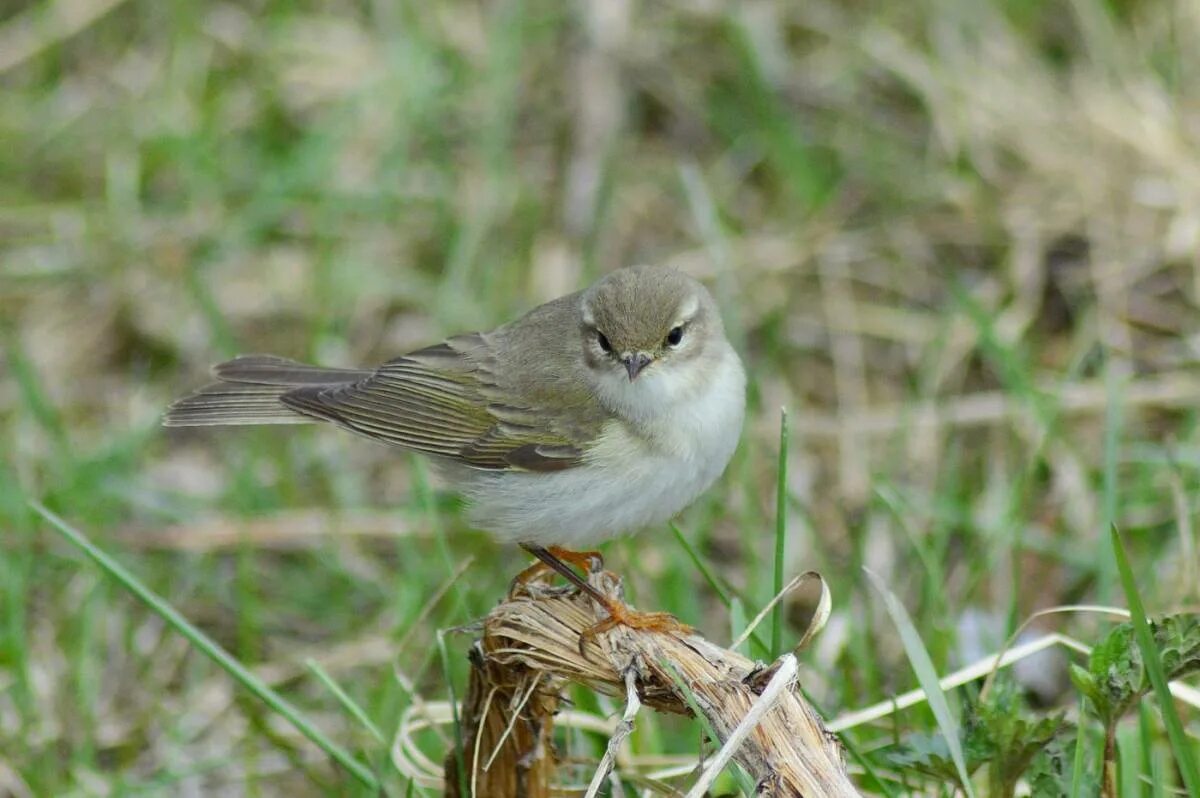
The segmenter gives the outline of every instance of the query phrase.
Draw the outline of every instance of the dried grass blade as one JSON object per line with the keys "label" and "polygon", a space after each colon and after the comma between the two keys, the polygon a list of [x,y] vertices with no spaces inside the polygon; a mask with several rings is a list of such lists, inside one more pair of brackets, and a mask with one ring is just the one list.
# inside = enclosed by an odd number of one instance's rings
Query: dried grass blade
{"label": "dried grass blade", "polygon": [[783,656],[775,673],[757,700],[746,715],[730,734],[722,747],[709,763],[697,781],[687,793],[685,798],[702,798],[717,777],[729,763],[746,738],[761,721],[766,714],[776,703],[785,690],[789,689],[796,677],[798,668],[795,656],[789,653]]}

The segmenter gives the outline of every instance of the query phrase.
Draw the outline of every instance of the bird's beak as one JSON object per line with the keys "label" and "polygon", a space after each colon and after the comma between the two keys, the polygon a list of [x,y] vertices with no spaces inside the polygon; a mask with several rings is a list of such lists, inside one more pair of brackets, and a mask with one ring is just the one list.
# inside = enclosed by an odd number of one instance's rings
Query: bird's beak
{"label": "bird's beak", "polygon": [[621,360],[627,371],[630,381],[634,380],[645,366],[651,362],[652,358],[648,355],[644,353],[634,353],[622,357]]}

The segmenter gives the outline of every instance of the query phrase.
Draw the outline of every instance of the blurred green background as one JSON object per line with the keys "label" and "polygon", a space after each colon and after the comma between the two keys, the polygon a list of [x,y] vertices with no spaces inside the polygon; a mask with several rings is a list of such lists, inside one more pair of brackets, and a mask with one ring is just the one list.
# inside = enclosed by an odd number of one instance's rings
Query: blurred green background
{"label": "blurred green background", "polygon": [[[342,794],[356,788],[343,772],[50,531],[26,506],[36,497],[92,536],[186,615],[303,708],[328,733],[387,773],[386,753],[300,663],[314,656],[389,736],[414,695],[447,698],[434,633],[483,615],[527,558],[464,527],[455,499],[438,491],[417,459],[329,429],[162,430],[158,417],[170,399],[204,382],[208,364],[241,352],[270,352],[329,365],[369,365],[462,330],[487,328],[624,264],[666,262],[705,280],[716,293],[752,381],[744,442],[721,483],[677,520],[684,537],[754,613],[770,598],[780,407],[790,410],[786,572],[820,569],[834,590],[833,619],[803,660],[803,684],[830,717],[916,685],[898,637],[861,569],[870,566],[903,601],[942,673],[992,651],[1031,611],[1066,602],[1124,603],[1105,530],[1121,525],[1152,612],[1195,604],[1200,377],[1200,11],[1187,0],[994,0],[985,3],[786,0],[346,2],[63,0],[0,3],[0,794]],[[670,610],[721,642],[730,640],[731,618],[670,530],[654,529],[605,549],[638,607]],[[699,750],[695,725],[642,715],[635,751],[684,754]],[[1049,657],[1019,680],[1034,704],[1074,707],[1062,657]],[[855,735],[861,748],[934,723],[918,708]],[[1094,641],[1108,621],[1069,615],[1040,625]],[[448,636],[449,667],[461,692],[469,635]],[[582,734],[563,740],[568,755],[595,756],[604,742]],[[805,601],[793,600],[789,639],[804,626]],[[1154,733],[1146,758],[1161,764],[1166,739]],[[604,714],[611,706],[579,694],[580,707]]]}

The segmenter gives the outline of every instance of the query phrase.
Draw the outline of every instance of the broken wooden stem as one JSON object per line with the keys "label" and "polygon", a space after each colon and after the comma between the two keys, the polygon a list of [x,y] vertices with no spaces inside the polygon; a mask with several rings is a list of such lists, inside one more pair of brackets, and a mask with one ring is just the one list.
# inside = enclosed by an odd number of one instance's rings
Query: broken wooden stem
{"label": "broken wooden stem", "polygon": [[[447,796],[540,797],[560,792],[552,783],[557,764],[552,743],[553,720],[563,689],[572,682],[615,697],[627,697],[627,677],[643,706],[666,713],[692,714],[689,701],[698,708],[723,747],[719,755],[734,759],[753,778],[760,796],[859,796],[846,772],[841,746],[802,696],[794,676],[795,658],[789,653],[767,668],[695,634],[666,634],[621,626],[587,639],[580,653],[580,634],[605,616],[592,599],[574,590],[555,589],[536,583],[516,586],[513,593],[483,620],[483,635],[472,650],[472,678],[462,713],[467,785],[460,785],[453,753],[446,761]],[[603,570],[589,576],[590,583],[605,595],[620,599],[620,580]]]}

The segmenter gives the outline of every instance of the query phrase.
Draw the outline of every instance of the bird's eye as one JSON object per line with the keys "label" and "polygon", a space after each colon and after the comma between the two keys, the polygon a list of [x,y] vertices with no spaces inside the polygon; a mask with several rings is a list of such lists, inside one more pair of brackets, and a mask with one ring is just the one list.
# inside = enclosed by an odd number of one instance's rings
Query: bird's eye
{"label": "bird's eye", "polygon": [[612,353],[612,347],[606,336],[601,332],[597,331],[597,340],[602,350],[607,353]]}
{"label": "bird's eye", "polygon": [[670,330],[667,336],[666,341],[668,345],[673,346],[679,345],[683,337],[683,330],[682,326],[676,326]]}

